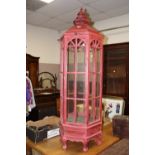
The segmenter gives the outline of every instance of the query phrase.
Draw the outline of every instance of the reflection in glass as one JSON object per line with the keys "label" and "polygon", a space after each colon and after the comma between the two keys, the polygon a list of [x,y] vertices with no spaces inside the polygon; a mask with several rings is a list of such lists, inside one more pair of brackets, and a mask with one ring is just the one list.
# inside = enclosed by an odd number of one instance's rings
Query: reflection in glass
{"label": "reflection in glass", "polygon": [[82,41],[79,48],[78,46],[77,53],[77,71],[80,72],[84,72],[85,70],[85,45]]}
{"label": "reflection in glass", "polygon": [[93,102],[92,101],[94,100],[89,100],[89,120],[88,118],[89,122],[89,123],[93,121]]}
{"label": "reflection in glass", "polygon": [[85,92],[85,76],[81,74],[77,74],[77,98],[84,98]]}
{"label": "reflection in glass", "polygon": [[92,47],[90,50],[89,60],[89,64],[90,70],[89,68],[90,72],[93,72],[93,66],[94,62],[93,64],[94,60],[94,51]]}
{"label": "reflection in glass", "polygon": [[75,59],[74,61],[75,57],[75,51],[74,47],[70,45],[68,48],[68,59],[67,70],[68,72],[72,72],[76,69],[74,69],[74,65]]}
{"label": "reflection in glass", "polygon": [[99,98],[97,99],[96,100],[96,115],[95,119],[98,120],[99,118],[100,110],[99,106],[100,100]]}
{"label": "reflection in glass", "polygon": [[90,73],[89,76],[89,98],[91,98],[93,94],[92,92],[93,90],[93,73]]}
{"label": "reflection in glass", "polygon": [[67,100],[67,121],[69,122],[73,122],[74,118],[74,114],[73,116],[74,110],[74,104],[73,100]]}
{"label": "reflection in glass", "polygon": [[67,74],[67,97],[74,97],[74,74]]}
{"label": "reflection in glass", "polygon": [[96,96],[99,96],[100,94],[100,76],[99,72],[96,76]]}
{"label": "reflection in glass", "polygon": [[84,108],[85,102],[81,100],[77,100],[76,109],[77,107],[76,111],[77,109],[77,115],[76,122],[83,123],[84,123],[84,112],[85,112]]}

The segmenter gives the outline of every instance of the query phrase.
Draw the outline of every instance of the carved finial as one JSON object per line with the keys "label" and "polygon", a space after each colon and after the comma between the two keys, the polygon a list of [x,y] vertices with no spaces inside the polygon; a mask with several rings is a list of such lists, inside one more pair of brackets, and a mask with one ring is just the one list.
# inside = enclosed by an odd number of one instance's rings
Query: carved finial
{"label": "carved finial", "polygon": [[82,7],[79,12],[80,13],[78,13],[76,18],[73,22],[75,26],[80,27],[84,25],[90,25],[90,21],[88,17],[86,9],[83,10]]}

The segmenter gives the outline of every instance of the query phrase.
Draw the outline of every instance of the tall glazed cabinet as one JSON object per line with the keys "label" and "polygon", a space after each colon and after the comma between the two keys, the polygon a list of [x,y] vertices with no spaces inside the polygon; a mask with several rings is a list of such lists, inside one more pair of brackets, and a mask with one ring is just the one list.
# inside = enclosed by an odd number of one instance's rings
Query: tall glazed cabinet
{"label": "tall glazed cabinet", "polygon": [[74,26],[64,33],[60,41],[61,43],[61,63],[60,74],[61,78],[60,99],[60,132],[62,144],[64,149],[68,148],[67,147],[67,141],[83,142],[83,151],[88,151],[88,142],[93,139],[97,144],[101,144],[102,128],[102,83],[103,45],[103,36],[90,26],[90,22],[85,10],[81,9],[73,23],[74,23]]}

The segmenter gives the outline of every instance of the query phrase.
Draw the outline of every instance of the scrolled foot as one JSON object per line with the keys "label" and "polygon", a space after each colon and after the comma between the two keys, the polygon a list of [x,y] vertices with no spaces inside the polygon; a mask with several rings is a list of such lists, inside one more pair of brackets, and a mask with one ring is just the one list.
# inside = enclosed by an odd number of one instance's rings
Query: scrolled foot
{"label": "scrolled foot", "polygon": [[83,150],[84,152],[88,151],[88,146],[86,140],[83,144]]}
{"label": "scrolled foot", "polygon": [[67,140],[62,138],[63,148],[64,149],[66,150],[67,148]]}
{"label": "scrolled foot", "polygon": [[65,150],[67,149],[67,145],[65,143],[63,146],[64,151]]}
{"label": "scrolled foot", "polygon": [[88,147],[83,147],[83,151],[86,152],[88,151]]}

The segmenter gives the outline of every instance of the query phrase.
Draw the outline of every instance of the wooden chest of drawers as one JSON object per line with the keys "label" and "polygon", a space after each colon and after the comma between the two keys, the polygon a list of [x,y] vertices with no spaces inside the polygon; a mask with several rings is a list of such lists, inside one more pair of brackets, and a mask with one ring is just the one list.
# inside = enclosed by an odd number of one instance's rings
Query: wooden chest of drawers
{"label": "wooden chest of drawers", "polygon": [[45,117],[45,116],[49,116],[53,115],[57,116],[57,98],[61,97],[60,96],[59,92],[49,93],[51,92],[42,92],[44,93],[35,94],[35,98],[36,106],[31,112],[29,116],[28,120],[31,120],[36,121],[41,119]]}

